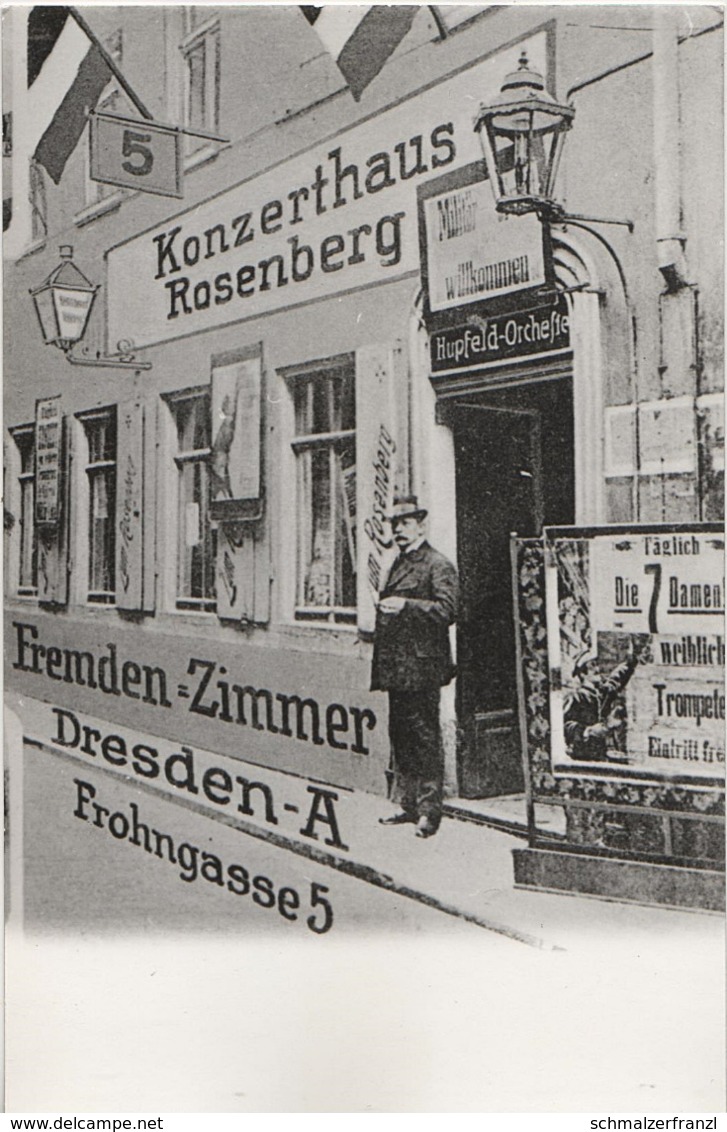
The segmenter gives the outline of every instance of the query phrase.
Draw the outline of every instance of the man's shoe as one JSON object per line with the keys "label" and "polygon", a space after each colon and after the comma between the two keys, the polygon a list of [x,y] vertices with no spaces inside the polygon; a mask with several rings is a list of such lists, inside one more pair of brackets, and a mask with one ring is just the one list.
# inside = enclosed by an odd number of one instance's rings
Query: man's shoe
{"label": "man's shoe", "polygon": [[418,820],[415,816],[405,811],[399,811],[389,816],[380,818],[379,819],[379,823],[383,825],[397,825],[410,823],[414,823]]}
{"label": "man's shoe", "polygon": [[438,831],[438,824],[431,818],[427,816],[423,816],[419,820],[416,831],[416,836],[422,838],[427,838],[433,836]]}

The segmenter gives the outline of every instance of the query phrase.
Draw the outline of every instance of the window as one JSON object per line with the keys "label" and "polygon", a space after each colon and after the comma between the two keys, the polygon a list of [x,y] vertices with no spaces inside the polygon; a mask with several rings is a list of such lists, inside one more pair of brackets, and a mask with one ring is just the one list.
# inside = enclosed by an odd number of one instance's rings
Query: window
{"label": "window", "polygon": [[174,421],[176,445],[174,460],[176,468],[176,608],[214,612],[216,608],[215,591],[216,530],[212,527],[209,514],[210,399],[209,390],[196,390],[174,395],[169,402]]}
{"label": "window", "polygon": [[116,464],[116,409],[112,408],[84,414],[80,418],[87,444],[87,460],[85,468],[88,492],[87,559],[87,599],[90,603],[113,604],[115,600]]}
{"label": "window", "polygon": [[35,161],[31,160],[30,165],[29,195],[31,208],[31,238],[33,243],[44,241],[47,234],[47,211],[46,188],[43,170]]}
{"label": "window", "polygon": [[[91,206],[119,193],[119,187],[114,185],[93,180],[90,175],[90,130],[86,130],[86,136],[87,140],[86,183],[85,199],[86,205]],[[124,111],[120,94],[117,90],[113,90],[99,102],[97,109],[101,112],[120,114]]]}
{"label": "window", "polygon": [[28,424],[13,431],[13,438],[17,447],[19,458],[19,560],[17,580],[17,592],[21,595],[31,596],[37,594],[37,535],[35,523],[35,433],[34,426]]}
{"label": "window", "polygon": [[353,359],[337,359],[322,369],[290,378],[295,412],[295,437],[292,442],[296,465],[298,530],[297,543],[296,619],[301,620],[326,620],[330,622],[356,622],[356,541],[355,394]]}
{"label": "window", "polygon": [[[111,196],[119,193],[120,187],[92,180],[90,176],[90,130],[86,130],[86,146],[87,150],[85,199],[88,206],[97,204]],[[101,112],[123,114],[126,106],[118,89],[112,81],[106,88],[103,96],[97,104],[97,110]],[[116,64],[121,65],[123,61],[123,36],[122,29],[118,29],[104,41],[104,46],[111,58]]]}
{"label": "window", "polygon": [[[211,20],[203,5],[184,8],[185,35],[180,48],[184,64],[183,121],[185,127],[214,133],[218,130],[219,108],[219,22],[215,15]],[[201,138],[187,135],[188,152],[192,152],[207,143]]]}

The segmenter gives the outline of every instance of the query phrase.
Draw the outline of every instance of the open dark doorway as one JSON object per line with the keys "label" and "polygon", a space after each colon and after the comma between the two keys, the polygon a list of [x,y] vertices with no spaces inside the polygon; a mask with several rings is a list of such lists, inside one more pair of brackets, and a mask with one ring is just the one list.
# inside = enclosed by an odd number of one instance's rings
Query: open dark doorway
{"label": "open dark doorway", "polygon": [[524,786],[517,725],[515,648],[509,535],[537,536],[544,526],[574,523],[573,409],[570,379],[560,379],[506,388],[449,403],[445,414],[455,433],[458,559],[461,582],[461,606],[458,624],[458,665],[457,710],[460,738],[458,757],[459,794],[464,797],[489,797],[520,792]]}

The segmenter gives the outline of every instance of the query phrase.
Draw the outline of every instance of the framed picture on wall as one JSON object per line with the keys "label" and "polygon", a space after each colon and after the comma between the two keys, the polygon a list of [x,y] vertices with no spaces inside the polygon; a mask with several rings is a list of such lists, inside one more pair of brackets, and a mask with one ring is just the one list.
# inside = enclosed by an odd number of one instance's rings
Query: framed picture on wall
{"label": "framed picture on wall", "polygon": [[263,484],[262,467],[262,412],[263,380],[261,347],[219,355],[213,359],[211,386],[211,446],[209,459],[210,515],[214,521],[239,521],[259,518],[262,511]]}

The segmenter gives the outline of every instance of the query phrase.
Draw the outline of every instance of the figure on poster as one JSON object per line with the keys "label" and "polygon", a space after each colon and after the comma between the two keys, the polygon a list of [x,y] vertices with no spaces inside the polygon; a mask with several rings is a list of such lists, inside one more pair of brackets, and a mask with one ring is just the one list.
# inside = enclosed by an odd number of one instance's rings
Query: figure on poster
{"label": "figure on poster", "polygon": [[224,396],[220,411],[220,425],[213,440],[210,458],[210,486],[212,499],[221,494],[226,498],[232,498],[229,464],[230,458],[230,451],[235,437],[237,406],[237,390],[233,401],[229,394]]}
{"label": "figure on poster", "polygon": [[624,707],[620,697],[642,658],[642,650],[632,638],[628,658],[606,675],[601,672],[597,656],[589,652],[582,653],[576,660],[572,674],[577,684],[566,695],[564,701],[564,732],[569,755],[576,761],[624,760],[626,753],[626,721]]}
{"label": "figure on poster", "polygon": [[393,815],[379,819],[382,825],[416,824],[416,836],[426,838],[436,833],[441,821],[444,762],[439,718],[440,690],[454,675],[448,628],[456,620],[458,593],[457,573],[452,563],[425,540],[424,522],[428,512],[420,506],[416,496],[395,497],[390,518],[393,537],[399,551],[381,591],[377,606],[371,688],[388,691],[391,762],[390,797],[401,806]]}

